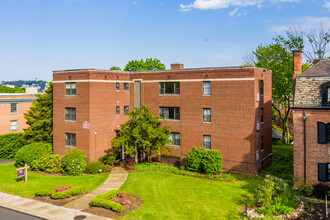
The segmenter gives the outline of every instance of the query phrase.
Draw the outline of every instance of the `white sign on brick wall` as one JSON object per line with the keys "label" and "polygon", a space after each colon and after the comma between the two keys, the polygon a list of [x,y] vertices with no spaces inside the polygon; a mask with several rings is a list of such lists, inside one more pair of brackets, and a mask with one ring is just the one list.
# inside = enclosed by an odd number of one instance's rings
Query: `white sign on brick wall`
{"label": "white sign on brick wall", "polygon": [[83,123],[83,129],[90,129],[90,124],[86,121],[84,122]]}

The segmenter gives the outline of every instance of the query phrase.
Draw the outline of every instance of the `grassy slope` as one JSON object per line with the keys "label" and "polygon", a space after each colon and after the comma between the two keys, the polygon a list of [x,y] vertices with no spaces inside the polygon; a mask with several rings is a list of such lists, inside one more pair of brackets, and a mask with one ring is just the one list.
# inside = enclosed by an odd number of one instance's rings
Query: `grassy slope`
{"label": "grassy slope", "polygon": [[126,214],[122,219],[226,219],[231,214],[236,211],[238,207],[244,205],[246,199],[246,195],[252,193],[258,184],[257,180],[241,181],[236,181],[231,183],[207,180],[165,173],[155,172],[140,172],[136,173],[131,173],[125,183],[120,189],[130,194],[138,196],[144,199],[145,203],[141,207],[134,211]]}
{"label": "grassy slope", "polygon": [[88,191],[95,189],[99,186],[108,178],[109,174],[92,175],[80,176],[52,176],[44,175],[28,172],[28,182],[26,183],[24,182],[24,178],[16,179],[17,175],[16,168],[12,162],[8,164],[0,165],[0,191],[7,193],[12,194],[18,195],[24,197],[33,197],[36,191],[43,188],[46,189],[55,190],[59,185],[63,185],[68,186],[68,185],[77,186],[85,186]]}

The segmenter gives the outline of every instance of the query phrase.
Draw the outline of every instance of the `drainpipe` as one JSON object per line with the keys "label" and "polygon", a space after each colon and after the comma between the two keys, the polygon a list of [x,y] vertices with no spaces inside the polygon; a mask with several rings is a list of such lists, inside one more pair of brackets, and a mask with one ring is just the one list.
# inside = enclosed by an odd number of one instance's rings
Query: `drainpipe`
{"label": "drainpipe", "polygon": [[306,110],[304,110],[303,117],[302,117],[304,124],[304,182],[306,185],[306,122],[307,118],[306,114]]}

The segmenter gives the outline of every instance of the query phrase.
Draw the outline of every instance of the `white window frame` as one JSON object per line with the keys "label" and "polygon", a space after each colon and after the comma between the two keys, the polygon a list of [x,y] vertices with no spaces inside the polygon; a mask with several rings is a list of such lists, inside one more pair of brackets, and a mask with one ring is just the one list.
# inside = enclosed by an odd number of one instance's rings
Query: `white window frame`
{"label": "white window frame", "polygon": [[[172,144],[170,145],[176,146],[180,146],[181,144],[181,140],[180,133],[176,132],[173,132],[169,134],[169,138],[172,142]],[[177,144],[177,140],[179,143],[180,144]]]}
{"label": "white window frame", "polygon": [[[206,96],[210,96],[211,94],[211,82],[209,81],[203,81],[203,95]],[[208,88],[205,86],[208,85]]]}
{"label": "white window frame", "polygon": [[[211,108],[203,108],[203,122],[210,123],[211,121]],[[209,114],[206,113],[210,112],[209,113]]]}
{"label": "white window frame", "polygon": [[[17,131],[18,129],[18,120],[11,120],[10,123],[10,131]],[[13,124],[14,123],[16,124]]]}
{"label": "white window frame", "polygon": [[[211,135],[203,135],[203,146],[206,148],[204,149],[211,150],[212,148]],[[208,138],[209,138],[209,141],[205,139]],[[209,143],[209,147],[208,144],[207,143]]]}
{"label": "white window frame", "polygon": [[68,82],[66,83],[65,84],[65,95],[68,96],[76,96],[76,83],[74,82]]}

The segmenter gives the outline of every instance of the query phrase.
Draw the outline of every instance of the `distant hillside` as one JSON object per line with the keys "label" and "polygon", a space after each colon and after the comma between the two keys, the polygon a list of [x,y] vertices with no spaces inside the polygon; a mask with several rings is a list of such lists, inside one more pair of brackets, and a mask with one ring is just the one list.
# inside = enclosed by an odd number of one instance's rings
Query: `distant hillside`
{"label": "distant hillside", "polygon": [[16,87],[22,87],[24,85],[35,86],[39,86],[41,91],[42,90],[46,89],[45,88],[45,84],[46,86],[47,81],[41,80],[19,80],[17,81],[1,81],[0,86],[7,85],[14,85]]}
{"label": "distant hillside", "polygon": [[4,86],[1,86],[0,89],[0,93],[25,93],[25,89],[17,87],[13,88],[8,87]]}

